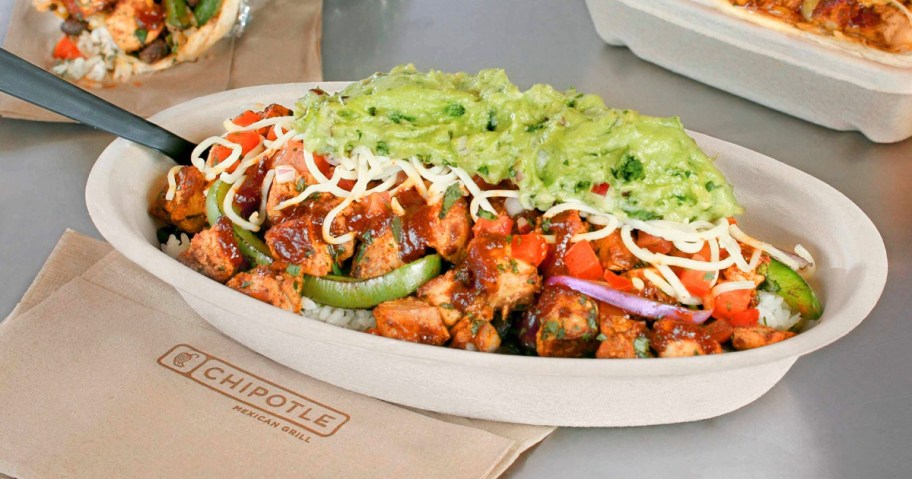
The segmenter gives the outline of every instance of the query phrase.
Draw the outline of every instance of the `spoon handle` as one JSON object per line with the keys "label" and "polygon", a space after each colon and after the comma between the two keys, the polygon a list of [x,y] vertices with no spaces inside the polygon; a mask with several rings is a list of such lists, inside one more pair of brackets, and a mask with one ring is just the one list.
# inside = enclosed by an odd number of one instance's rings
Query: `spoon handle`
{"label": "spoon handle", "polygon": [[191,152],[196,145],[175,134],[88,92],[34,65],[3,49],[0,49],[0,91],[4,92],[28,102],[76,121],[113,134],[159,151],[181,164],[189,164]]}

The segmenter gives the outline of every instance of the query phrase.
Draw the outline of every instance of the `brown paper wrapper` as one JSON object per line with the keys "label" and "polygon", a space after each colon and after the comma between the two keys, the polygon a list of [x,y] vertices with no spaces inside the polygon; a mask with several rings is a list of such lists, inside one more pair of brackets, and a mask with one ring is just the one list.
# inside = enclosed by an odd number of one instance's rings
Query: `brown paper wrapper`
{"label": "brown paper wrapper", "polygon": [[[198,97],[230,89],[263,84],[316,81],[322,81],[321,45],[322,33],[322,0],[249,0],[253,15],[242,36],[238,38],[226,37],[219,41],[197,61],[180,64],[166,70],[132,77],[128,83],[88,91],[143,117],[149,116],[171,106]],[[16,0],[3,48],[42,68],[47,68],[54,62],[50,54],[61,35],[59,28],[61,20],[50,12],[37,12],[29,0]],[[71,121],[63,117],[4,94],[0,93],[0,117],[45,121]]]}
{"label": "brown paper wrapper", "polygon": [[[228,476],[393,477],[497,477],[526,449],[546,437],[554,428],[504,424],[409,410],[333,387],[279,365],[218,334],[186,306],[175,291],[114,252],[104,253],[108,246],[67,231],[21,304],[0,328],[0,365],[0,398],[0,472],[21,477],[100,476],[136,475],[193,477]],[[73,276],[78,268],[88,268],[80,277]]]}

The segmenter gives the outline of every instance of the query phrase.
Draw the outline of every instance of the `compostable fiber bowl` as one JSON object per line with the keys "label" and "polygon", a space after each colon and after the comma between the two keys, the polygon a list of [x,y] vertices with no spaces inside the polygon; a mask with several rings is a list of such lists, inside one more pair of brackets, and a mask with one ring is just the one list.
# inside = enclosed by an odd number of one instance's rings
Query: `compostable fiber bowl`
{"label": "compostable fiber bowl", "polygon": [[[758,153],[701,134],[691,134],[728,177],[747,212],[738,220],[746,232],[776,244],[791,246],[799,241],[815,253],[818,264],[815,286],[826,307],[819,326],[784,342],[754,350],[718,355],[673,359],[605,360],[526,357],[487,354],[415,344],[348,330],[296,315],[238,293],[189,269],[158,250],[155,223],[148,213],[150,193],[174,163],[164,156],[124,140],[117,139],[101,154],[89,177],[86,194],[88,210],[99,231],[118,251],[157,277],[172,285],[201,317],[242,344],[278,362],[322,381],[387,401],[450,414],[501,421],[566,426],[634,426],[692,421],[722,415],[756,400],[782,378],[797,358],[833,342],[856,327],[873,308],[886,282],[887,258],[879,233],[862,211],[843,195],[815,178]],[[244,110],[276,102],[289,106],[315,84],[289,84],[240,89],[204,97],[167,109],[151,120],[196,142],[222,131],[221,122]],[[320,83],[328,92],[340,89],[345,83]]]}
{"label": "compostable fiber bowl", "polygon": [[725,0],[585,0],[598,34],[608,44],[628,47],[637,57],[672,71],[763,105],[835,130],[858,130],[874,142],[887,143],[899,141],[912,136],[912,59],[896,60],[896,64],[887,64],[837,46],[838,42],[800,32],[792,28],[779,26],[776,21],[760,19],[762,24],[726,13],[720,6]]}

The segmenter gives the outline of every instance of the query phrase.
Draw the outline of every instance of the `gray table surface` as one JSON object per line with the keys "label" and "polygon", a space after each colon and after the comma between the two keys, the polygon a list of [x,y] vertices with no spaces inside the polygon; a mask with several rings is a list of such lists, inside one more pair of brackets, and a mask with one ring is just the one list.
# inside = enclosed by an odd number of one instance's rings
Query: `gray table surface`
{"label": "gray table surface", "polygon": [[[800,360],[779,384],[755,403],[723,417],[689,424],[621,429],[560,429],[516,463],[507,474],[511,477],[911,477],[912,471],[912,323],[907,305],[912,279],[912,213],[912,140],[892,145],[874,145],[858,133],[834,132],[790,117],[698,83],[639,60],[626,49],[605,46],[596,35],[583,1],[364,1],[325,0],[323,53],[325,80],[355,80],[400,63],[413,62],[421,68],[470,71],[501,66],[523,88],[539,81],[601,94],[610,105],[637,109],[651,115],[678,115],[689,128],[759,151],[820,178],[848,196],[870,216],[884,237],[890,261],[890,276],[881,301],[865,322],[845,338]],[[113,137],[81,126],[0,120],[0,318],[10,312],[66,227],[98,236],[87,214],[83,197],[85,180],[94,160]],[[4,35],[13,0],[0,0],[0,38]]]}

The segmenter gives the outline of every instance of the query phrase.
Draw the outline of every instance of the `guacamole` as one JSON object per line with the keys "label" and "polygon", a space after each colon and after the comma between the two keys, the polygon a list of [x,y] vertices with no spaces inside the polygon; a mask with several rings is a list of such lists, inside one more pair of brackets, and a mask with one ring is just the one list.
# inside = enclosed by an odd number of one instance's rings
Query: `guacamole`
{"label": "guacamole", "polygon": [[727,180],[685,132],[678,118],[658,118],[606,107],[598,96],[579,93],[573,90],[561,92],[547,85],[536,85],[523,92],[510,82],[503,70],[489,68],[474,75],[463,73],[419,72],[410,64],[373,76],[332,95],[312,90],[296,104],[295,130],[303,134],[305,144],[311,151],[346,157],[355,147],[365,146],[377,154],[397,159],[415,157],[428,164],[457,166],[493,185],[509,179],[518,186],[522,205],[543,210],[566,200],[577,200],[621,217],[678,221],[711,220],[741,213]]}

